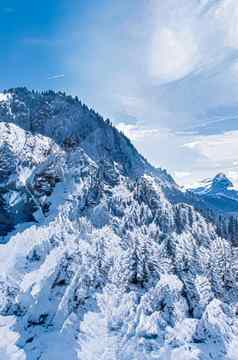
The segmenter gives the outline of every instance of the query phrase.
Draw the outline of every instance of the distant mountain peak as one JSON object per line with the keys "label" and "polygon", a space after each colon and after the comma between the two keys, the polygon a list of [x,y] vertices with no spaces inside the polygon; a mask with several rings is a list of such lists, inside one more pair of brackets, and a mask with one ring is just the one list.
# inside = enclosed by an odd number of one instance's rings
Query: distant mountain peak
{"label": "distant mountain peak", "polygon": [[229,186],[233,185],[231,181],[226,175],[227,174],[220,172],[222,173],[218,173],[213,179],[213,184],[220,183],[224,184],[225,185]]}
{"label": "distant mountain peak", "polygon": [[217,191],[226,189],[230,187],[233,187],[233,184],[229,178],[223,173],[219,173],[214,177],[212,181],[212,186],[213,190]]}
{"label": "distant mountain peak", "polygon": [[225,173],[221,172],[220,172],[213,178],[209,179],[205,179],[189,187],[188,190],[198,194],[201,195],[210,194],[221,193],[227,190],[229,190],[233,188],[233,184],[229,178],[227,177]]}
{"label": "distant mountain peak", "polygon": [[206,206],[213,209],[217,210],[222,213],[238,213],[238,192],[230,179],[223,172],[219,172],[214,178],[210,179],[205,179],[199,183],[195,184],[188,189],[189,192],[194,194],[200,198],[204,202],[203,207]]}

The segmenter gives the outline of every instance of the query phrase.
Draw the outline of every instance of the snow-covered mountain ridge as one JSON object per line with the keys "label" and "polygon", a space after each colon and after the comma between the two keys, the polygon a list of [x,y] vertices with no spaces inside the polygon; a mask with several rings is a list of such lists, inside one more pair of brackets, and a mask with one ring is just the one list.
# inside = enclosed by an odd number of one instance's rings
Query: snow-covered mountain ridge
{"label": "snow-covered mountain ridge", "polygon": [[[66,150],[75,147],[80,146],[95,162],[106,158],[117,162],[127,174],[140,174],[146,170],[151,172],[154,168],[139,154],[127,138],[115,128],[111,124],[109,120],[104,121],[102,117],[94,111],[83,104],[77,99],[60,92],[56,93],[52,91],[39,93],[22,88],[8,90],[0,99],[0,111],[1,121],[12,123],[33,134],[39,134],[49,137]],[[170,182],[174,181],[168,177]]]}
{"label": "snow-covered mountain ridge", "polygon": [[178,200],[186,198],[168,174],[149,165],[124,136],[96,114],[85,107],[76,99],[51,92],[40,94],[23,89],[13,89],[0,98],[0,157],[1,223],[5,230],[0,247],[0,359],[15,360],[52,360],[56,359],[89,360],[145,360],[149,359],[178,360],[237,359],[237,345],[238,333],[237,306],[238,252],[231,242],[218,236],[215,226],[191,206]]}
{"label": "snow-covered mountain ridge", "polygon": [[[62,151],[66,154],[79,146],[91,159],[97,163],[109,162],[113,168],[115,163],[120,168],[122,173],[131,176],[138,176],[146,172],[158,175],[165,186],[177,190],[177,186],[173,180],[166,172],[159,169],[154,169],[136,150],[127,138],[111,125],[109,120],[104,121],[100,115],[89,109],[76,98],[51,91],[42,93],[32,92],[24,88],[15,88],[1,95],[0,100],[0,119],[2,123],[2,135],[0,140],[2,143],[0,157],[3,163],[0,163],[0,182],[4,183],[2,201],[4,206],[2,213],[3,221],[1,233],[5,234],[13,226],[22,221],[22,216],[17,216],[20,212],[18,208],[8,205],[5,200],[11,195],[5,191],[9,186],[5,187],[6,176],[4,172],[12,173],[12,166],[14,166],[14,175],[17,171],[17,183],[10,182],[11,191],[16,191],[16,186],[23,195],[17,206],[24,207],[24,211],[20,211],[25,220],[33,219],[32,212],[35,208],[36,199],[33,191],[28,191],[32,184],[34,169],[46,169],[53,163],[57,162],[57,157]],[[48,195],[59,178],[58,169],[55,178],[48,179],[50,174],[42,175],[49,180],[47,185],[48,189]],[[29,178],[26,190],[19,181],[24,171]],[[34,157],[34,152],[39,152],[38,147],[42,147],[42,154]],[[43,180],[38,179],[37,189],[39,193],[39,182]],[[45,140],[45,146],[37,144]],[[42,197],[43,202],[47,199]],[[45,207],[49,206],[46,201]],[[41,167],[35,165],[41,164]]]}
{"label": "snow-covered mountain ridge", "polygon": [[[219,208],[219,198],[225,198],[225,200],[232,200],[237,201],[237,207],[234,211],[238,211],[238,192],[234,185],[233,184],[230,179],[228,179],[226,175],[222,173],[218,173],[213,179],[206,179],[203,181],[188,188],[188,190],[202,197],[207,198],[208,201],[213,198],[217,198],[217,208]],[[233,211],[232,207],[226,211],[231,212]],[[222,206],[221,209],[222,211]]]}
{"label": "snow-covered mountain ridge", "polygon": [[187,194],[192,195],[192,201],[196,208],[197,208],[209,219],[216,225],[218,234],[232,241],[237,247],[238,241],[238,191],[231,181],[225,174],[219,173],[212,179],[207,179],[188,188]]}

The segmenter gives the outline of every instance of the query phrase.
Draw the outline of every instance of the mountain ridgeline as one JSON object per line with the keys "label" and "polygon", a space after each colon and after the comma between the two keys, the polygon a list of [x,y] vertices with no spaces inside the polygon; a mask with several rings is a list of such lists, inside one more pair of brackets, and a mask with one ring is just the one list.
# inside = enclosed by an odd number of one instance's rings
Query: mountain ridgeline
{"label": "mountain ridgeline", "polygon": [[231,185],[219,178],[211,188],[183,191],[165,170],[155,169],[137,151],[128,139],[107,121],[73,97],[51,91],[41,93],[17,87],[0,94],[0,232],[1,236],[0,255],[0,358],[7,360],[174,360],[237,360],[238,316],[238,249],[230,231],[222,233],[217,220],[237,215],[226,194],[221,198],[220,180],[229,192]]}
{"label": "mountain ridgeline", "polygon": [[[52,91],[42,92],[29,91],[25,88],[16,88],[5,92],[2,96],[3,101],[0,101],[0,118],[2,129],[2,143],[0,155],[0,196],[0,202],[2,206],[0,210],[0,234],[4,235],[18,223],[25,221],[34,221],[34,213],[39,206],[39,196],[49,195],[60,178],[56,169],[57,155],[60,149],[67,154],[80,147],[92,160],[100,164],[100,169],[107,168],[108,174],[111,170],[111,177],[117,178],[116,166],[120,169],[121,173],[133,177],[139,176],[146,172],[151,173],[159,173],[165,182],[176,188],[175,184],[170,176],[164,171],[154,169],[136,150],[129,140],[112,125],[109,120],[104,121],[101,116],[81,103],[78,99],[60,92],[56,93]],[[50,173],[39,174],[39,168],[34,168],[36,172],[36,180],[31,181],[33,174],[23,186],[20,180],[22,176],[17,177],[15,185],[11,175],[14,171],[22,174],[22,170],[29,174],[33,168],[33,160],[38,164],[39,159],[33,155],[34,151],[41,151],[46,154],[47,161],[51,163],[51,168],[56,167],[50,170],[48,165],[42,165],[43,167],[47,166]],[[12,196],[7,196],[9,187],[16,190],[15,194],[21,192],[21,201],[14,202],[9,207],[7,201],[12,201]],[[46,136],[49,140],[44,150],[44,144],[38,146],[40,142],[34,141],[34,135],[41,139]],[[21,133],[12,136],[13,124],[21,129]],[[42,209],[43,213],[48,210],[47,200]],[[48,190],[41,188],[42,181]],[[6,172],[9,176],[6,186]],[[24,141],[19,141],[18,137],[24,138]],[[18,145],[11,142],[18,141]],[[53,157],[56,158],[54,163]]]}
{"label": "mountain ridgeline", "polygon": [[0,108],[1,121],[12,123],[33,134],[40,134],[50,138],[61,147],[69,150],[78,146],[82,147],[93,160],[101,160],[105,159],[118,162],[126,172],[139,170],[151,167],[136,150],[127,138],[123,134],[118,132],[116,128],[112,126],[109,120],[104,121],[100,115],[80,102],[77,97],[68,96],[61,92],[56,93],[52,91],[41,92],[29,91],[25,88],[17,88],[7,91],[6,100]]}

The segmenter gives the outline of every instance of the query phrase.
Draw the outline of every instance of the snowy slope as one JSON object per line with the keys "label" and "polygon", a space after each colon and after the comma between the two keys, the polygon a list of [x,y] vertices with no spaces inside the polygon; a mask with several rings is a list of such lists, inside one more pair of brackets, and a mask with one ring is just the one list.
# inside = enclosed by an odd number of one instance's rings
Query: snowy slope
{"label": "snowy slope", "polygon": [[[178,201],[179,197],[184,198],[178,187],[166,172],[152,168],[123,135],[97,115],[84,107],[78,100],[50,92],[42,94],[30,92],[25,89],[14,89],[0,103],[0,150],[2,164],[1,189],[4,202],[0,209],[9,218],[13,208],[18,211],[12,226],[2,238],[0,253],[0,357],[5,360],[66,360],[152,360],[203,360],[214,359],[238,360],[237,348],[238,330],[237,311],[238,251],[230,242],[218,236],[215,227],[190,205]],[[18,209],[13,207],[15,197],[23,205]],[[31,214],[31,218],[25,218],[25,214]]]}
{"label": "snowy slope", "polygon": [[20,222],[35,220],[33,213],[37,210],[42,213],[46,213],[49,205],[47,198],[51,193],[55,185],[59,180],[61,176],[61,164],[59,164],[59,158],[62,163],[62,152],[58,146],[52,140],[41,135],[34,136],[28,132],[11,123],[0,122],[0,202],[1,206],[0,211],[0,217],[1,221],[0,228],[0,235],[4,235]]}

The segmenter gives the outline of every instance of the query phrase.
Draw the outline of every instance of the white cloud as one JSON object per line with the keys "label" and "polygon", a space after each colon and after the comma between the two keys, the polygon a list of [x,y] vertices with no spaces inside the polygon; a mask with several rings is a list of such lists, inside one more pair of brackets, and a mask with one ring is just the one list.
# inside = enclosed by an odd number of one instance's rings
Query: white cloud
{"label": "white cloud", "polygon": [[189,29],[181,29],[165,27],[157,29],[152,39],[150,70],[150,74],[154,80],[156,79],[163,82],[173,81],[182,78],[191,72],[195,68],[199,61],[199,51],[197,43],[192,31]]}
{"label": "white cloud", "polygon": [[227,47],[237,48],[238,46],[238,9],[236,0],[224,0],[218,2],[218,5],[214,12],[215,20],[216,18],[217,23],[224,34],[224,45]]}
{"label": "white cloud", "polygon": [[120,112],[136,118],[140,118],[143,113],[146,106],[145,100],[141,97],[135,96],[129,96],[118,94],[115,95],[118,97],[118,101],[119,105],[121,111]]}
{"label": "white cloud", "polygon": [[159,134],[159,130],[157,129],[153,129],[140,125],[132,124],[128,124],[121,122],[116,125],[117,129],[122,132],[133,141],[139,141],[152,136],[156,136]]}
{"label": "white cloud", "polygon": [[60,79],[65,77],[65,75],[63,74],[58,74],[48,77],[48,80],[55,80]]}
{"label": "white cloud", "polygon": [[238,169],[237,171],[231,170],[229,171],[228,172],[228,176],[231,180],[236,182],[237,184],[238,180]]}
{"label": "white cloud", "polygon": [[174,174],[175,178],[180,179],[178,180],[182,179],[187,178],[191,176],[191,172],[185,171],[175,171]]}
{"label": "white cloud", "polygon": [[231,164],[236,163],[238,151],[238,131],[232,131],[230,132],[226,132],[223,134],[213,135],[201,137],[197,137],[197,140],[183,145],[184,147],[195,150],[199,153],[204,156],[208,159],[213,162],[219,162],[221,163],[228,162]]}
{"label": "white cloud", "polygon": [[150,56],[151,60],[149,63],[151,67],[150,72],[157,80],[168,81],[178,80],[194,72],[203,72],[215,67],[218,64],[223,63],[226,56],[230,57],[230,49],[238,49],[238,9],[236,0],[217,0],[211,1],[185,0],[181,0],[179,6],[177,0],[168,0],[164,2],[157,0],[153,2],[155,8],[154,17],[155,25],[151,43]]}
{"label": "white cloud", "polygon": [[[234,163],[238,149],[236,143],[237,134],[227,130],[238,129],[237,119],[238,99],[238,0],[169,0],[129,1],[123,0],[114,4],[107,0],[102,7],[96,7],[86,14],[82,14],[74,9],[74,14],[70,16],[67,24],[63,24],[62,29],[70,31],[65,36],[67,47],[63,53],[69,86],[85,101],[114,122],[125,134],[131,138],[142,153],[154,164],[168,168],[173,173],[180,172],[180,178],[183,173],[191,172],[189,176],[198,178],[209,177],[221,171],[236,171]],[[81,22],[79,16],[84,16]]]}
{"label": "white cloud", "polygon": [[190,142],[183,145],[183,146],[188,148],[191,149],[196,149],[197,147],[200,143],[199,141],[192,141],[194,142]]}

